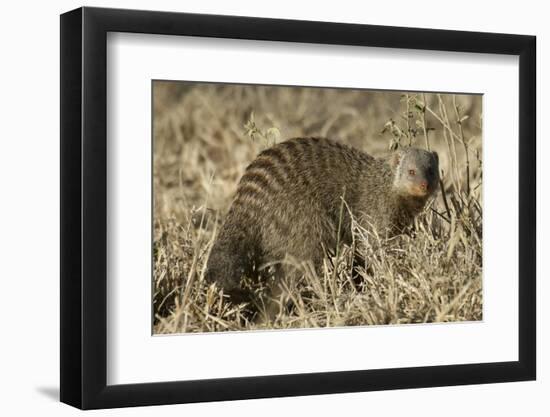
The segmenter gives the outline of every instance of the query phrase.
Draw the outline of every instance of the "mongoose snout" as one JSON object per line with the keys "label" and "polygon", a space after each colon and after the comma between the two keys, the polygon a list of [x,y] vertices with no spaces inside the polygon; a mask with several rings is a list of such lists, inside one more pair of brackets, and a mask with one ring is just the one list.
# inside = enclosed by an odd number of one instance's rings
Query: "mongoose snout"
{"label": "mongoose snout", "polygon": [[431,152],[416,148],[409,148],[405,150],[397,150],[390,158],[391,163],[395,164],[396,170],[396,175],[394,179],[394,186],[396,191],[404,195],[408,195],[422,197],[426,197],[432,194],[437,188],[439,177],[438,167],[439,163],[438,153]]}
{"label": "mongoose snout", "polygon": [[[238,185],[236,193],[210,254],[205,276],[208,281],[217,283],[235,302],[243,300],[242,278],[258,276],[264,265],[281,263],[288,256],[299,261],[309,262],[315,267],[321,265],[327,249],[335,249],[337,243],[351,243],[351,214],[363,226],[374,226],[381,234],[392,235],[400,233],[410,226],[415,216],[423,209],[428,198],[435,192],[439,179],[439,161],[437,153],[411,147],[399,149],[386,158],[375,158],[359,150],[328,139],[320,138],[298,138],[283,142],[264,151],[248,166]],[[346,204],[349,210],[342,210],[342,199]]]}

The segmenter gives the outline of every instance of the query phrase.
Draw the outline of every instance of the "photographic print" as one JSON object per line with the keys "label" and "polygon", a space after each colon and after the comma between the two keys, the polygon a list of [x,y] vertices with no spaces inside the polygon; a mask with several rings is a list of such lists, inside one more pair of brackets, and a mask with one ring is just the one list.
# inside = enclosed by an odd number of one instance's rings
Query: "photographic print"
{"label": "photographic print", "polygon": [[482,94],[398,91],[153,80],[152,84],[153,130],[153,247],[152,296],[153,334],[166,334],[475,321],[482,320],[483,163],[482,152]]}

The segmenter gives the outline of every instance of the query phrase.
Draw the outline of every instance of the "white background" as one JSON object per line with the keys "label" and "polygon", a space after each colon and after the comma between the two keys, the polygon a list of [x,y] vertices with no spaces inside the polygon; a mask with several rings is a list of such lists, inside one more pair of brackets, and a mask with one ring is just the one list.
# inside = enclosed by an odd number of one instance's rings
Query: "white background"
{"label": "white background", "polygon": [[[0,408],[6,416],[38,413],[50,415],[73,415],[77,411],[57,403],[58,387],[59,231],[59,151],[59,25],[58,14],[82,4],[70,1],[60,1],[55,4],[9,2],[2,9],[2,50],[0,112],[2,116],[0,178],[2,197],[0,207],[2,300],[0,304],[3,332],[0,350],[1,396]],[[550,339],[548,303],[542,303],[548,291],[549,267],[539,261],[538,276],[539,350],[538,381],[534,382],[291,398],[104,411],[94,414],[105,415],[221,415],[226,416],[300,414],[332,415],[350,413],[465,416],[470,415],[548,415],[549,407],[546,394],[550,389],[550,368],[547,356]],[[458,3],[397,1],[373,3],[346,1],[325,4],[290,1],[266,2],[233,0],[229,2],[204,0],[193,2],[136,1],[88,1],[88,5],[334,21],[534,34],[538,36],[538,74],[548,67],[549,49],[543,49],[550,35],[542,2],[525,1],[508,6],[500,2],[498,6],[467,0]],[[545,107],[540,97],[548,97],[549,85],[538,77],[539,158],[539,214],[550,209],[548,192],[543,193],[543,185],[550,177],[550,169],[541,166],[542,155],[550,153],[550,145],[541,140],[545,133],[541,120]],[[549,251],[550,220],[539,215],[539,260]]]}
{"label": "white background", "polygon": [[[450,53],[232,40],[217,40],[129,34],[113,34],[108,36],[108,243],[108,384],[118,384],[279,374],[508,361],[517,361],[518,205],[507,203],[518,199],[518,108],[507,104],[518,100],[518,57]],[[151,174],[150,170],[151,150],[151,79],[179,79],[326,86],[391,88],[401,90],[483,92],[484,191],[483,270],[484,309],[483,322],[436,325],[350,327],[339,329],[225,333],[163,337],[150,337],[151,263]],[[257,66],[243,66],[242,62],[262,62],[260,72]],[[502,236],[502,224],[508,224],[510,229],[506,237]],[[223,72],[219,68],[218,62],[224,62]],[[402,76],[405,66],[407,77]]]}

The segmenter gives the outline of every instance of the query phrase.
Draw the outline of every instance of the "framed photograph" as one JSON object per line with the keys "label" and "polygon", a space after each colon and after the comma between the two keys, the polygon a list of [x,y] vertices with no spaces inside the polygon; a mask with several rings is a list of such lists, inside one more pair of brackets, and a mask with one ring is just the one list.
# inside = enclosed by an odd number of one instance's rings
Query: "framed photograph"
{"label": "framed photograph", "polygon": [[535,37],[531,36],[227,16],[92,8],[81,8],[61,15],[61,401],[85,409],[534,380],[536,375],[536,254]]}

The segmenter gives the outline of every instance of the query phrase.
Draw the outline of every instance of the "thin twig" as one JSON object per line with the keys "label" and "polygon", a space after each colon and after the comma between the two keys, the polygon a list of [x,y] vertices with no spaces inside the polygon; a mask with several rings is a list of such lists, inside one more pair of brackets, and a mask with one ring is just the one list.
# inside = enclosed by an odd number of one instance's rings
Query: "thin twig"
{"label": "thin twig", "polygon": [[425,93],[422,93],[422,97],[423,103],[424,105],[421,113],[422,125],[425,140],[426,148],[429,152],[431,150],[429,141],[428,136],[428,131],[426,121],[426,112],[427,106],[426,97]]}
{"label": "thin twig", "polygon": [[439,182],[442,194],[442,198],[444,203],[447,215],[447,216],[450,220],[451,216],[449,206],[447,200],[445,189],[444,184],[443,186],[443,182],[440,178]]}
{"label": "thin twig", "polygon": [[[466,140],[464,139],[464,135],[461,116],[460,115],[458,106],[456,100],[456,95],[453,95],[453,105],[454,107],[460,134],[460,140],[464,146],[466,162],[466,187],[468,199],[470,195],[470,166],[468,150],[468,146]],[[468,201],[468,206],[470,202]]]}

